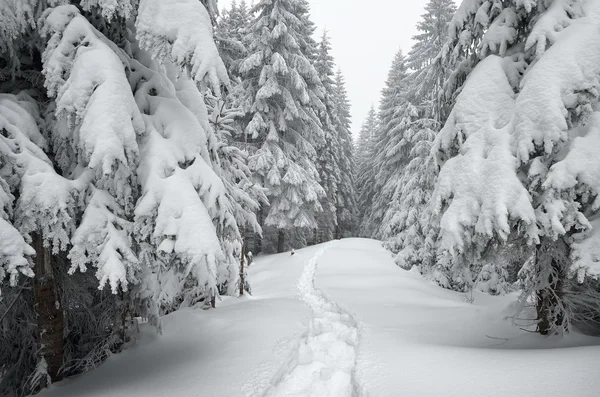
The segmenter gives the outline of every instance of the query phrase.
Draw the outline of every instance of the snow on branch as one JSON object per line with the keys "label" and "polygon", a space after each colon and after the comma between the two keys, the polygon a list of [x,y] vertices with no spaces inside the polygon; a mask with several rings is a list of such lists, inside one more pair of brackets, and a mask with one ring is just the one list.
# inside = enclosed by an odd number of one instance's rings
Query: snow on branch
{"label": "snow on branch", "polygon": [[536,237],[535,215],[528,193],[516,174],[517,162],[511,150],[510,141],[511,120],[514,109],[514,94],[507,78],[503,59],[493,55],[486,58],[470,75],[447,122],[434,143],[433,152],[446,153],[458,150],[458,154],[443,164],[434,196],[438,210],[446,201],[448,206],[441,219],[443,245],[451,252],[463,250],[478,234],[490,238],[497,236],[505,240],[511,231],[511,221],[522,221],[528,225],[528,233],[531,239]]}
{"label": "snow on branch", "polygon": [[148,51],[155,57],[162,61],[169,60],[182,69],[188,69],[194,81],[199,82],[206,78],[210,83],[215,94],[220,95],[220,82],[229,85],[229,80],[226,68],[220,57],[214,41],[210,15],[199,0],[141,0],[138,17],[136,21],[137,35],[141,48]]}
{"label": "snow on branch", "polygon": [[[65,231],[72,227],[72,213],[73,209],[72,184],[55,173],[50,161],[41,149],[47,146],[36,124],[37,110],[32,99],[25,94],[18,95],[0,94],[0,273],[0,280],[9,275],[12,286],[16,283],[18,274],[33,276],[27,258],[36,254],[26,242],[30,231],[40,231],[45,239],[53,244],[55,251],[60,247],[65,248],[68,243],[68,236]],[[19,198],[15,206],[13,192],[18,192]]]}
{"label": "snow on branch", "polygon": [[96,32],[74,6],[61,6],[52,10],[46,19],[45,31],[52,35],[43,56],[46,85],[49,95],[55,96],[57,105],[56,112],[58,118],[66,118],[71,133],[79,135],[71,137],[84,165],[95,170],[102,175],[113,175],[116,163],[120,163],[134,168],[138,152],[136,136],[144,131],[143,121],[134,100],[120,58],[97,36]]}
{"label": "snow on branch", "polygon": [[146,132],[141,142],[141,160],[138,174],[142,190],[142,196],[135,210],[135,230],[143,244],[143,256],[158,257],[159,262],[170,263],[170,267],[154,265],[153,276],[162,289],[153,299],[161,305],[170,305],[186,291],[194,296],[216,289],[220,268],[226,261],[212,219],[221,217],[226,210],[224,201],[225,189],[222,182],[212,169],[207,148],[207,136],[204,127],[208,124],[204,107],[195,107],[192,99],[203,100],[194,84],[184,74],[174,82],[163,74],[157,72],[158,68],[154,61],[149,60],[147,65],[134,61],[132,65],[132,83],[136,87],[135,94],[138,105],[144,112]]}
{"label": "snow on branch", "polygon": [[515,135],[517,143],[519,161],[527,162],[538,147],[548,154],[552,153],[558,143],[567,141],[569,125],[573,116],[584,119],[589,116],[592,110],[592,103],[600,97],[600,51],[590,51],[591,48],[600,48],[600,32],[597,28],[599,21],[597,17],[590,16],[573,21],[560,35],[559,39],[545,52],[543,57],[528,71],[521,84],[522,90],[517,100],[515,120]]}
{"label": "snow on branch", "polygon": [[554,0],[547,9],[536,22],[534,27],[529,35],[525,44],[525,51],[535,47],[536,58],[540,59],[548,47],[553,45],[557,40],[562,31],[570,25],[572,19],[582,16],[581,2],[574,0]]}
{"label": "snow on branch", "polygon": [[83,209],[83,217],[72,239],[73,246],[69,254],[72,264],[70,274],[77,270],[85,271],[88,263],[96,267],[101,289],[108,281],[114,294],[120,285],[126,291],[128,282],[136,281],[133,274],[138,262],[131,249],[130,232],[132,227],[126,219],[133,210],[133,202],[137,188],[134,181],[136,168],[139,160],[138,136],[145,132],[145,125],[132,93],[121,58],[106,44],[105,39],[78,11],[74,6],[66,5],[47,10],[44,15],[43,34],[50,37],[43,55],[45,82],[49,95],[56,97],[56,114],[59,121],[57,128],[61,129],[54,143],[60,153],[73,153],[69,171],[78,170],[74,175]]}

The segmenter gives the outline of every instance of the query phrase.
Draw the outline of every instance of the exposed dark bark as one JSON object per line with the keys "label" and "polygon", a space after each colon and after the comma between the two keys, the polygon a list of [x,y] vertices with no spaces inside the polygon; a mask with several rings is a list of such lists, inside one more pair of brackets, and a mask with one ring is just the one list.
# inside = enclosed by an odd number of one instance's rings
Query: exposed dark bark
{"label": "exposed dark bark", "polygon": [[281,253],[285,251],[285,230],[283,229],[278,229],[278,253]]}
{"label": "exposed dark bark", "polygon": [[123,349],[123,345],[128,342],[127,337],[128,337],[127,332],[129,328],[129,322],[132,318],[131,311],[131,307],[129,303],[129,293],[124,291],[119,287],[119,293],[110,297],[115,300],[115,318],[113,328],[114,340],[111,349],[114,353],[119,352]]}
{"label": "exposed dark bark", "polygon": [[564,284],[566,280],[569,263],[569,247],[562,238],[554,241],[545,236],[538,247],[537,252],[538,270],[543,277],[547,274],[547,284],[543,278],[541,285],[536,294],[537,301],[536,306],[538,324],[537,325],[537,331],[543,335],[547,335],[555,330],[559,328],[565,329],[566,315],[564,297]]}
{"label": "exposed dark bark", "polygon": [[241,253],[240,270],[239,293],[240,297],[244,295],[245,278],[244,274],[245,256],[245,249],[243,245],[242,247]]}
{"label": "exposed dark bark", "polygon": [[[37,233],[32,233],[32,245],[36,252],[34,267],[35,276],[34,281],[35,309],[37,317],[37,334],[40,359],[44,359],[47,365],[47,372],[52,383],[61,380],[63,376],[60,370],[63,362],[63,346],[64,320],[62,306],[55,284],[52,266],[52,255],[50,249],[44,246],[42,236]],[[48,386],[43,383],[42,387]]]}
{"label": "exposed dark bark", "polygon": [[[255,233],[254,248],[254,254],[259,254],[262,250],[262,237],[259,233]],[[262,205],[258,211],[257,216],[257,218],[258,222],[261,227],[264,227],[263,216],[263,208]]]}

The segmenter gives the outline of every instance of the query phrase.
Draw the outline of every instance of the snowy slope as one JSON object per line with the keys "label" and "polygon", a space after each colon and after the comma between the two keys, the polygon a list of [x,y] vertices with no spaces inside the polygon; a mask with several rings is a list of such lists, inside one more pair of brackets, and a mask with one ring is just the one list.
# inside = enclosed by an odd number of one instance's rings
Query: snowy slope
{"label": "snowy slope", "polygon": [[598,396],[600,380],[597,375],[600,362],[600,346],[577,347],[600,342],[580,335],[571,335],[563,339],[545,339],[521,330],[502,318],[511,314],[515,296],[495,298],[480,294],[474,295],[474,303],[466,303],[463,295],[441,289],[394,265],[392,256],[373,240],[347,239],[297,251],[293,257],[289,253],[258,258],[250,268],[254,297],[223,300],[216,310],[184,310],[164,318],[163,336],[156,336],[149,327],[143,326],[141,338],[133,348],[111,358],[97,370],[54,386],[40,396],[129,397],[188,396],[217,397],[354,396],[363,397],[434,396],[439,397]]}

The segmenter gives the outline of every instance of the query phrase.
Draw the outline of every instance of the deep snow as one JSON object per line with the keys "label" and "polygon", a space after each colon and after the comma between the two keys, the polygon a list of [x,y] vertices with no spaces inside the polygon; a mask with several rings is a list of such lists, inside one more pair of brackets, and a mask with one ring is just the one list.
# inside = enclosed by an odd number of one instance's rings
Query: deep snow
{"label": "deep snow", "polygon": [[399,269],[377,240],[348,239],[299,250],[292,256],[287,253],[256,258],[249,270],[254,296],[220,301],[216,310],[186,309],[165,317],[163,321],[163,335],[156,335],[150,326],[142,324],[140,338],[134,347],[112,358],[92,372],[60,383],[41,393],[41,397],[132,397],[185,396],[220,397],[344,396],[377,397],[425,396],[448,397],[510,397],[557,396],[597,397],[600,392],[600,340],[573,333],[564,338],[545,338],[522,330],[505,317],[512,315],[516,296],[495,297],[474,293],[474,303],[468,303],[463,294],[444,290],[424,280],[417,274]]}

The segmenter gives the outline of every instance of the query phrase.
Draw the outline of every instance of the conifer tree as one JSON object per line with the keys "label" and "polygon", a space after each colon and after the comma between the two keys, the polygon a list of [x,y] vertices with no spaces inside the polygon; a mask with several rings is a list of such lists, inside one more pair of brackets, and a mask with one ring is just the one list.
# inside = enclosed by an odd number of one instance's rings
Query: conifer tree
{"label": "conifer tree", "polygon": [[356,151],[357,173],[356,179],[357,183],[358,215],[361,222],[359,229],[359,236],[366,237],[372,237],[376,226],[369,222],[369,216],[373,203],[375,194],[376,174],[377,172],[374,160],[375,156],[375,142],[376,136],[379,126],[379,121],[374,107],[372,106],[362,126],[357,143]]}
{"label": "conifer tree", "polygon": [[219,49],[219,52],[227,68],[231,78],[234,80],[238,75],[239,64],[247,56],[247,50],[245,40],[250,22],[250,15],[248,7],[245,0],[242,0],[238,5],[236,1],[233,1],[229,10],[225,10],[223,14],[219,19],[215,33],[215,39]]}
{"label": "conifer tree", "polygon": [[260,147],[250,158],[250,167],[268,190],[269,205],[263,225],[276,228],[278,232],[278,252],[285,250],[285,232],[296,228],[312,230],[318,226],[314,215],[322,210],[320,200],[325,193],[319,182],[319,176],[315,164],[317,155],[314,147],[324,139],[317,111],[324,111],[322,85],[304,47],[308,16],[303,2],[298,0],[265,0],[258,3],[254,9],[256,16],[249,29],[252,38],[248,57],[242,62],[240,70],[244,81],[244,95],[241,109],[251,118],[244,131],[250,138],[259,142]]}
{"label": "conifer tree", "polygon": [[456,6],[452,0],[430,0],[425,7],[425,12],[417,25],[418,34],[413,37],[414,43],[407,57],[407,66],[414,71],[411,86],[411,101],[420,107],[421,117],[432,119],[442,126],[447,116],[448,110],[443,99],[443,85],[447,81],[451,71],[443,61],[444,46],[448,40],[448,30],[450,22],[456,11]]}
{"label": "conifer tree", "polygon": [[400,182],[397,186],[389,209],[385,214],[382,227],[382,237],[387,238],[386,247],[397,254],[396,261],[401,267],[409,269],[413,266],[419,266],[421,272],[430,275],[436,274],[436,245],[439,223],[436,216],[432,213],[430,204],[438,169],[430,155],[431,143],[441,127],[447,110],[442,105],[443,84],[449,73],[445,65],[441,62],[443,46],[447,40],[448,25],[455,11],[454,3],[449,0],[432,0],[427,3],[421,21],[416,25],[419,33],[412,38],[415,42],[407,58],[407,65],[413,70],[410,82],[408,97],[416,114],[405,134],[409,149],[407,166],[401,170]]}
{"label": "conifer tree", "polygon": [[320,200],[323,211],[318,220],[318,231],[314,242],[318,243],[331,240],[334,236],[338,224],[337,215],[337,198],[341,176],[340,165],[340,149],[342,144],[336,127],[340,122],[335,111],[334,94],[334,60],[330,53],[331,47],[329,38],[324,30],[319,44],[315,64],[315,68],[324,89],[324,95],[323,102],[326,108],[319,115],[325,138],[317,148],[318,155],[317,168],[319,172],[321,183],[325,191],[325,196]]}
{"label": "conifer tree", "polygon": [[[236,202],[242,188],[227,183],[237,164],[222,159],[228,151],[210,126],[199,85],[208,84],[216,95],[229,80],[212,38],[211,16],[197,0],[141,1],[86,1],[49,8],[47,2],[2,2],[0,13],[13,16],[0,35],[0,51],[6,63],[0,61],[0,127],[3,131],[0,147],[0,233],[11,249],[4,249],[0,260],[1,292],[18,304],[7,307],[4,300],[0,304],[3,314],[0,376],[2,393],[14,391],[23,395],[66,376],[91,369],[107,357],[106,351],[119,351],[127,339],[127,323],[133,320],[133,311],[149,318],[159,327],[159,315],[214,297],[220,284],[236,284],[239,261],[229,248],[239,245],[238,223],[257,206],[252,197]],[[207,2],[215,10],[215,1]]]}
{"label": "conifer tree", "polygon": [[[491,8],[479,1],[469,1],[462,4],[451,24],[448,60],[460,66],[449,81],[448,92],[457,99],[447,123],[434,144],[442,168],[436,190],[437,204],[442,211],[441,226],[442,241],[454,269],[460,272],[465,283],[495,280],[494,284],[505,281],[506,265],[493,261],[506,247],[520,252],[520,273],[525,289],[523,303],[530,297],[536,298],[537,330],[543,334],[565,332],[600,300],[592,291],[585,298],[567,292],[594,276],[595,262],[579,248],[594,246],[590,220],[594,221],[597,208],[594,204],[597,193],[594,182],[586,178],[587,171],[597,168],[593,154],[581,152],[582,145],[595,139],[595,104],[599,101],[595,86],[599,72],[594,52],[588,50],[599,38],[594,26],[598,15],[582,3],[560,1],[546,2],[534,5],[530,3],[506,4]],[[463,86],[458,75],[467,73],[473,68]],[[573,92],[572,97],[566,98],[563,92]],[[582,161],[588,161],[583,172]]]}
{"label": "conifer tree", "polygon": [[339,239],[345,236],[347,237],[356,233],[357,211],[357,202],[355,186],[356,168],[355,153],[351,130],[350,107],[350,103],[347,97],[344,76],[339,68],[336,73],[333,89],[334,110],[337,117],[337,132],[340,142],[340,146],[338,147],[340,163],[339,164],[341,174],[338,186],[336,202],[337,217],[338,225],[335,237]]}
{"label": "conifer tree", "polygon": [[373,200],[362,221],[370,224],[373,229],[372,237],[381,238],[384,230],[383,220],[398,184],[403,167],[408,163],[407,159],[410,148],[405,137],[405,131],[411,126],[412,120],[418,116],[413,106],[408,106],[408,99],[409,75],[404,54],[400,49],[394,57],[382,95],[379,111],[380,124],[374,142],[374,162],[373,166],[376,173],[374,188]]}

